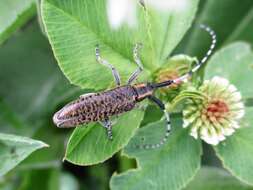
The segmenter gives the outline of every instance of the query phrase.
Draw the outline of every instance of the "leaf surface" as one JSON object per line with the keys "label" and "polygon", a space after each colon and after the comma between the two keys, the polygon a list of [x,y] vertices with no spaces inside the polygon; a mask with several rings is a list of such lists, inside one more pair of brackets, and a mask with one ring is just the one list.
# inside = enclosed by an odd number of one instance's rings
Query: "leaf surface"
{"label": "leaf surface", "polygon": [[49,146],[44,143],[43,142],[34,140],[29,138],[13,135],[0,133],[0,161],[1,159],[0,168],[0,176],[2,176],[7,173],[7,172],[13,168],[28,156],[33,152],[38,149]]}
{"label": "leaf surface", "polygon": [[198,56],[200,60],[200,58],[204,56],[210,46],[211,40],[206,33],[197,26],[200,24],[205,24],[210,26],[214,30],[217,35],[217,48],[222,47],[227,44],[233,42],[237,40],[241,40],[246,41],[252,44],[253,39],[251,34],[253,30],[253,24],[252,26],[253,18],[253,2],[250,0],[246,0],[242,3],[238,0],[225,0],[221,1],[217,0],[211,1],[202,1],[203,5],[200,10],[196,18],[196,25],[192,29],[188,36],[183,40],[183,44],[181,44],[181,52],[183,51],[192,56]]}
{"label": "leaf surface", "polygon": [[87,0],[83,1],[79,0],[68,1],[64,0],[42,0],[42,16],[50,42],[52,46],[55,55],[62,70],[70,82],[83,88],[102,89],[114,85],[113,79],[109,70],[96,62],[94,48],[99,43],[102,57],[107,60],[118,69],[124,82],[136,68],[136,64],[133,63],[132,52],[134,44],[140,42],[144,44],[144,49],[140,52],[146,73],[143,75],[145,79],[149,75],[149,71],[153,70],[163,63],[170,53],[179,42],[187,30],[190,26],[196,11],[198,0],[193,0],[189,1],[187,9],[183,12],[179,13],[171,12],[166,12],[162,13],[149,7],[143,8],[139,3],[137,7],[138,11],[138,26],[135,28],[122,27],[118,30],[112,30],[109,26],[107,19],[106,4],[105,0],[99,1]]}
{"label": "leaf surface", "polygon": [[[223,48],[216,53],[210,60],[206,69],[206,73],[205,78],[208,79],[216,75],[226,77],[230,82],[230,83],[234,84],[242,94],[243,99],[253,97],[253,89],[249,87],[250,83],[253,79],[253,54],[249,44],[240,42],[237,42]],[[237,130],[234,134],[227,139],[216,147],[214,147],[218,157],[222,160],[224,167],[228,169],[231,173],[243,181],[249,184],[253,185],[253,164],[252,160],[253,150],[253,137],[252,139],[253,132],[252,119],[253,107],[246,107],[245,109],[246,113],[240,124],[242,128]]]}
{"label": "leaf surface", "polygon": [[200,156],[202,152],[200,141],[197,141],[188,135],[188,130],[182,129],[180,119],[177,119],[172,122],[173,129],[167,143],[160,148],[152,150],[152,149],[147,150],[136,148],[136,145],[143,144],[148,144],[158,142],[160,138],[164,135],[165,122],[163,121],[152,123],[138,130],[137,134],[131,140],[127,147],[124,150],[124,154],[129,157],[133,157],[137,159],[137,168],[128,171],[118,175],[114,175],[111,180],[110,185],[113,190],[121,189],[122,190],[129,189],[133,190],[142,189],[167,189],[169,186],[171,190],[175,190],[183,188],[193,177],[196,173],[200,166]]}
{"label": "leaf surface", "polygon": [[253,188],[247,185],[242,183],[238,180],[232,176],[230,175],[225,171],[221,169],[213,167],[202,167],[201,169],[195,177],[184,190],[204,190],[202,189],[209,190],[225,190],[223,189],[230,190],[252,190]]}
{"label": "leaf surface", "polygon": [[16,0],[10,0],[6,1],[1,1],[0,4],[0,44],[4,42],[7,38],[21,26],[24,24],[31,18],[35,15],[36,8],[35,7],[35,0],[24,0],[20,1]]}
{"label": "leaf surface", "polygon": [[251,123],[251,126],[247,128],[243,128],[238,130],[235,134],[228,138],[227,140],[216,147],[215,148],[216,153],[218,156],[222,161],[225,168],[229,170],[232,174],[242,181],[248,184],[253,185],[253,164],[252,160],[253,150],[253,142],[252,138],[253,134],[253,127]]}
{"label": "leaf surface", "polygon": [[51,52],[50,46],[47,40],[41,33],[37,23],[33,22],[29,26],[25,27],[16,35],[12,37],[4,44],[0,48],[0,76],[1,80],[0,85],[0,128],[2,133],[7,133],[16,134],[22,136],[26,136],[43,141],[50,145],[50,148],[34,152],[31,156],[24,160],[19,166],[21,168],[31,168],[39,166],[47,167],[54,166],[56,162],[60,163],[64,153],[64,141],[68,130],[62,130],[53,125],[52,119],[53,113],[57,111],[63,104],[83,93],[79,88],[71,86],[65,78],[57,65]]}
{"label": "leaf surface", "polygon": [[144,113],[140,110],[133,110],[120,116],[115,120],[115,124],[112,129],[113,135],[113,141],[109,140],[107,136],[106,131],[99,123],[94,124],[90,124],[87,126],[82,126],[75,129],[70,138],[68,144],[65,157],[66,160],[75,164],[80,165],[90,165],[99,163],[104,161],[109,158],[115,153],[117,152],[127,144],[134,133],[139,126],[142,120]]}
{"label": "leaf surface", "polygon": [[229,79],[230,83],[235,85],[242,94],[243,98],[249,98],[253,97],[253,88],[250,88],[250,84],[249,81],[253,81],[253,53],[249,44],[242,42],[237,42],[229,45],[223,48],[214,54],[208,63],[205,74],[205,79],[209,79],[215,76],[219,76]]}

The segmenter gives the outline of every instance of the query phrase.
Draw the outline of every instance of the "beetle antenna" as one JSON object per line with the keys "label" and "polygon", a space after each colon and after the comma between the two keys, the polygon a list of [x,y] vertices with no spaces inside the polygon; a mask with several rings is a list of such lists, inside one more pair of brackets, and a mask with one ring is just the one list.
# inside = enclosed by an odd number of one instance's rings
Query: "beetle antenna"
{"label": "beetle antenna", "polygon": [[216,43],[216,35],[214,31],[208,26],[201,24],[200,27],[202,29],[209,33],[212,39],[212,42],[209,49],[206,54],[202,59],[201,61],[197,63],[193,69],[186,74],[176,79],[172,80],[168,80],[160,83],[152,84],[152,87],[155,88],[159,88],[168,86],[175,83],[177,84],[182,82],[189,78],[191,76],[205,63],[212,53],[215,47]]}

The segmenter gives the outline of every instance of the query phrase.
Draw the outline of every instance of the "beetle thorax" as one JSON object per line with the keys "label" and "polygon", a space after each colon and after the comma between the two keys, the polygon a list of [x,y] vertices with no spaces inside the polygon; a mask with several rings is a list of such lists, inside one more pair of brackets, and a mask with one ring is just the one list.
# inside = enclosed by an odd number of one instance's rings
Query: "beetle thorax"
{"label": "beetle thorax", "polygon": [[153,94],[153,89],[150,85],[143,83],[139,83],[141,84],[137,84],[132,87],[136,90],[137,96],[137,101],[141,101],[149,96]]}

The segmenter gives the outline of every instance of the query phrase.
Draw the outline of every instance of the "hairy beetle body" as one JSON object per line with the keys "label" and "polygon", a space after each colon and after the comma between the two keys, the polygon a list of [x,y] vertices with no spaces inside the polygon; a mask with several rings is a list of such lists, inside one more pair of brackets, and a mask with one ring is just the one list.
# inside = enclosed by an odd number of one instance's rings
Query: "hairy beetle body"
{"label": "hairy beetle body", "polygon": [[58,124],[58,127],[73,127],[77,125],[84,124],[91,122],[99,121],[103,121],[110,118],[111,116],[116,115],[132,110],[135,106],[137,98],[137,92],[134,87],[128,85],[121,86],[110,90],[98,93],[89,94],[85,96],[80,96],[80,98],[68,104],[55,114],[54,118],[54,122]]}

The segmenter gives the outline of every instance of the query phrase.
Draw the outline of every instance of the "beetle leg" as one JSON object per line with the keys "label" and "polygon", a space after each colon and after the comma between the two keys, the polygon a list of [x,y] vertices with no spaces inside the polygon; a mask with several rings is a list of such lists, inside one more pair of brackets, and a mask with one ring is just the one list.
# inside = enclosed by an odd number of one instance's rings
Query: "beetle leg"
{"label": "beetle leg", "polygon": [[120,77],[118,72],[113,65],[112,65],[107,61],[101,58],[100,53],[99,46],[97,45],[95,49],[95,53],[97,62],[109,68],[112,72],[115,82],[117,86],[120,86],[121,82]]}
{"label": "beetle leg", "polygon": [[142,45],[143,44],[137,43],[134,48],[133,51],[133,56],[134,60],[138,67],[130,77],[128,80],[127,84],[131,84],[134,80],[136,80],[139,75],[143,70],[143,66],[140,59],[139,54],[138,52]]}
{"label": "beetle leg", "polygon": [[107,135],[110,141],[111,140],[113,139],[112,130],[112,124],[110,120],[106,119],[106,120],[100,122],[103,127],[106,128],[107,132]]}
{"label": "beetle leg", "polygon": [[154,96],[149,96],[148,98],[153,102],[158,105],[160,109],[164,112],[166,121],[166,131],[164,137],[160,140],[161,141],[155,144],[147,144],[139,146],[137,146],[145,149],[158,148],[162,145],[167,141],[170,134],[171,129],[171,125],[169,113],[166,111],[165,106],[162,101],[157,98]]}
{"label": "beetle leg", "polygon": [[[168,133],[170,133],[171,127],[171,123],[169,113],[166,111],[164,103],[159,99],[154,96],[150,96],[149,99],[158,105],[159,107],[164,113],[167,124],[166,131]],[[167,136],[166,134],[165,136]]]}

